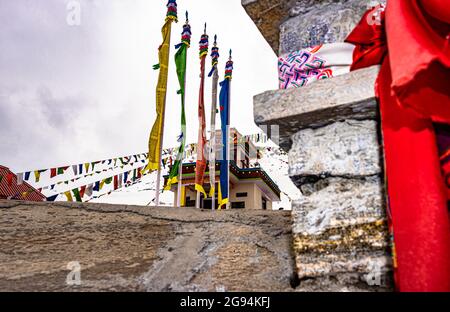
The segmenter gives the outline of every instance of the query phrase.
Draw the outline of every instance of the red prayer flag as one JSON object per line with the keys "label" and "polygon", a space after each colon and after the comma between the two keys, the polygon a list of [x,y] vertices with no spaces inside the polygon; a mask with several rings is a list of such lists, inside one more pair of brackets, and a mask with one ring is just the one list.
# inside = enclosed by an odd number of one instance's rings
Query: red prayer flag
{"label": "red prayer flag", "polygon": [[80,194],[81,199],[84,195],[86,190],[86,186],[82,186],[80,189],[79,194],[80,192]]}
{"label": "red prayer flag", "polygon": [[[205,71],[206,53],[202,53],[200,61],[200,85],[199,94],[198,111],[199,125],[198,136],[197,155],[195,175],[195,189],[198,191],[203,193],[205,197],[207,197],[206,193],[203,187],[204,179],[204,174],[206,170],[207,161],[204,152],[206,145],[206,125],[205,116],[204,93]],[[200,48],[202,52],[202,41],[203,43],[203,47],[205,50],[205,41],[206,43],[206,52],[207,50],[207,36],[203,34],[202,38]]]}

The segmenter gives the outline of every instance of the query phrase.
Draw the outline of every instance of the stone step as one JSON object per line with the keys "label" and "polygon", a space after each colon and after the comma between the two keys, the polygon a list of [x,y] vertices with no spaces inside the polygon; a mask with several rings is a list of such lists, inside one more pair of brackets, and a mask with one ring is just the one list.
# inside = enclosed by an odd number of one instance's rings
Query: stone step
{"label": "stone step", "polygon": [[391,257],[389,251],[389,235],[383,202],[383,185],[379,176],[360,178],[327,178],[308,185],[309,189],[303,191],[303,196],[293,203],[292,213],[293,225],[293,247],[295,255],[296,269],[302,290],[339,291],[347,290],[352,291],[389,291],[393,289]]}
{"label": "stone step", "polygon": [[264,126],[278,125],[280,137],[279,145],[287,151],[291,148],[292,142],[291,136],[303,129],[323,127],[332,123],[349,119],[356,120],[377,120],[378,111],[374,88],[379,69],[378,65],[359,70],[343,75],[314,82],[305,87],[282,90],[267,91],[254,97],[254,118],[257,125]]}
{"label": "stone step", "polygon": [[381,166],[380,162],[381,152],[378,134],[378,123],[374,120],[345,120],[347,121],[338,122],[316,129],[305,129],[292,136],[293,144],[289,152],[289,174],[291,178],[299,186],[302,180],[317,177],[329,177],[333,176],[350,178],[353,177],[377,175],[381,173]]}

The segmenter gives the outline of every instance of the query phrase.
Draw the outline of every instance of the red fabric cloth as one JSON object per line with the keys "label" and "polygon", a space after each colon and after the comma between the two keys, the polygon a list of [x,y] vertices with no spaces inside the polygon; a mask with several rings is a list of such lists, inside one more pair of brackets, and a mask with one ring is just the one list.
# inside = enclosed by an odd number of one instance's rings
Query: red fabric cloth
{"label": "red fabric cloth", "polygon": [[[383,62],[376,86],[376,90],[380,103],[386,167],[388,198],[388,214],[393,231],[395,276],[396,286],[399,291],[450,291],[450,223],[447,205],[447,191],[442,171],[446,171],[447,166],[440,167],[440,156],[444,157],[442,148],[437,146],[435,128],[432,122],[450,123],[449,24],[432,16],[427,12],[436,12],[436,7],[444,3],[439,0],[434,0],[422,7],[422,2],[417,0],[409,1],[388,1],[385,19],[388,56],[378,40],[383,40],[383,28],[368,24],[365,18],[350,35],[348,41],[357,45],[355,52],[353,69],[361,68]],[[375,37],[377,44],[368,45]],[[444,136],[446,132],[437,132]]]}
{"label": "red fabric cloth", "polygon": [[[386,13],[386,25],[388,49],[392,65],[392,87],[402,106],[412,108],[424,117],[430,118],[436,122],[450,123],[450,108],[444,104],[449,103],[450,75],[450,21],[446,22],[436,19],[429,15],[421,5],[427,3],[427,7],[434,5],[443,5],[442,10],[444,10],[448,4],[428,0],[424,1],[413,0],[411,1],[389,1]],[[421,99],[430,99],[426,102],[422,102]]]}
{"label": "red fabric cloth", "polygon": [[363,16],[359,24],[350,34],[345,41],[355,45],[355,48],[353,54],[353,62],[350,68],[351,71],[367,67],[376,64],[381,64],[381,63],[387,52],[386,38],[385,33],[385,12],[383,7],[378,6],[373,9],[367,11]]}
{"label": "red fabric cloth", "polygon": [[398,99],[391,91],[392,78],[390,60],[386,59],[382,66],[378,80],[378,84],[386,165],[387,185],[394,237],[395,249],[397,258],[396,287],[401,291],[450,291],[450,230],[446,191],[440,169],[437,145],[433,125],[431,119],[421,118],[414,111],[401,107],[398,103]]}
{"label": "red fabric cloth", "polygon": [[207,164],[205,155],[206,139],[206,126],[205,115],[204,94],[205,72],[205,61],[206,57],[201,57],[200,77],[201,81],[200,82],[199,94],[198,111],[199,124],[198,137],[197,155],[195,177],[195,184],[203,188],[204,180],[204,176],[206,169]]}
{"label": "red fabric cloth", "polygon": [[82,197],[83,199],[86,190],[86,186],[82,186],[81,188],[80,186],[80,191],[79,191],[81,199]]}

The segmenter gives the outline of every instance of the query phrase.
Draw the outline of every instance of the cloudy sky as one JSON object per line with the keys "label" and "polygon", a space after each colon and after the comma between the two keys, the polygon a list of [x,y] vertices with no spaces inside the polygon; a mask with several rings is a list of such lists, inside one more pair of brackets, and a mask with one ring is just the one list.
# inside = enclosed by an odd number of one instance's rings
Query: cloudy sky
{"label": "cloudy sky", "polygon": [[[157,49],[161,42],[160,30],[164,20],[166,0],[81,0],[81,25],[69,26],[67,20],[69,0],[0,0],[0,164],[10,167],[15,172],[90,161],[146,151],[149,132],[155,117],[155,90],[158,72],[151,69],[158,62]],[[221,80],[228,51],[232,47],[235,66],[232,93],[232,124],[245,134],[255,133],[258,129],[253,121],[252,95],[277,87],[277,58],[240,5],[240,0],[178,0],[180,22],[173,26],[171,59],[168,91],[165,138],[165,147],[175,146],[180,129],[180,101],[176,93],[178,89],[173,58],[175,52],[173,45],[179,42],[185,10],[189,10],[193,38],[188,60],[187,97],[188,142],[194,142],[198,134],[197,112],[199,76],[198,42],[206,21],[210,40],[217,33],[221,50],[220,67]],[[205,94],[207,124],[210,116],[211,80],[207,78]],[[210,57],[207,61],[209,71]]]}

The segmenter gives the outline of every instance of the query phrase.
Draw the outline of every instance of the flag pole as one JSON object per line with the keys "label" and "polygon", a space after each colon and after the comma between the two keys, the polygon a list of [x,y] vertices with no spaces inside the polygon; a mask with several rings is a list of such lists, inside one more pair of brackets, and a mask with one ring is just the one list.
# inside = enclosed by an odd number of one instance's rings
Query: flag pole
{"label": "flag pole", "polygon": [[[228,198],[230,199],[230,147],[230,123],[231,125],[230,119],[231,113],[230,115],[231,107],[231,77],[229,80],[228,98],[229,102],[228,107],[228,116],[227,137],[228,142],[227,147],[227,163],[228,177],[228,181],[227,185],[228,189],[227,195],[228,193]],[[229,62],[233,61],[232,60],[232,51],[230,48],[229,55]],[[230,209],[231,207],[230,208],[231,204],[229,199],[226,205],[226,209]],[[233,143],[234,145],[234,140]]]}
{"label": "flag pole", "polygon": [[177,207],[180,208],[181,208],[181,199],[182,191],[181,193],[182,185],[182,169],[184,156],[184,152],[183,152],[179,166],[179,173],[177,191]]}
{"label": "flag pole", "polygon": [[210,186],[211,188],[210,195],[212,198],[212,210],[215,210],[215,204],[216,200],[215,195],[215,178],[216,172],[215,168],[216,162],[216,127],[215,125],[217,109],[217,92],[219,75],[217,70],[219,54],[219,49],[217,46],[217,35],[215,35],[214,40],[214,46],[212,49],[211,58],[212,56],[212,69],[209,76],[213,75],[212,84],[212,95],[211,118],[211,123],[210,146],[210,161],[209,165],[210,177]]}
{"label": "flag pole", "polygon": [[[178,208],[181,208],[181,204],[182,188],[183,187],[182,182],[183,162],[185,155],[185,144],[183,144],[183,150],[181,153],[181,158],[179,164],[179,173],[177,191],[177,204]],[[190,39],[191,33],[190,34],[189,16],[188,11],[186,11],[186,17],[185,28],[188,27],[189,29],[184,29],[182,36],[183,36],[182,41],[186,42],[185,43],[189,42],[190,44]],[[182,103],[185,103],[186,80],[186,78],[187,58],[186,56],[186,60],[184,74],[184,85],[182,95]],[[186,129],[184,129],[183,131],[182,129],[183,136],[182,140],[186,141]],[[189,33],[185,33],[185,31],[187,32]]]}

